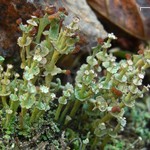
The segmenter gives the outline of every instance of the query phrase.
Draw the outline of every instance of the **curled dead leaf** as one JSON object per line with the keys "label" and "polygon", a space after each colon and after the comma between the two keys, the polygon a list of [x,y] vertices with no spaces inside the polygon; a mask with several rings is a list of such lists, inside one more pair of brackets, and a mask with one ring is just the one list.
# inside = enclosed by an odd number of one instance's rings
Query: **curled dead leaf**
{"label": "curled dead leaf", "polygon": [[[104,17],[133,36],[139,38],[139,39],[148,40],[150,39],[150,1],[148,0],[143,0],[145,1],[139,0],[116,0],[87,0],[87,1],[96,12],[100,15]],[[142,7],[147,7],[147,9],[143,8],[139,8]]]}

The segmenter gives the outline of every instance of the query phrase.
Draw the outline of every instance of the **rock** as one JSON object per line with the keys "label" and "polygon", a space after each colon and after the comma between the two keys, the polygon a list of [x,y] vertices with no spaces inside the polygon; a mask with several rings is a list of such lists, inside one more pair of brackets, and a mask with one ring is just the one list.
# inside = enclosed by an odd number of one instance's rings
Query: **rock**
{"label": "rock", "polygon": [[80,25],[80,30],[89,37],[90,40],[95,41],[98,37],[105,38],[107,36],[107,32],[104,29],[101,23],[98,21],[96,16],[86,2],[86,0],[79,0],[81,1],[73,0],[60,0],[59,2],[59,6],[64,6],[67,10],[69,12],[69,16],[66,19],[66,23],[70,22],[74,16],[76,16],[80,18],[79,27]]}
{"label": "rock", "polygon": [[90,8],[86,2],[86,0],[82,0],[78,1],[74,0],[58,0],[60,1],[52,0],[47,0],[47,1],[43,3],[43,0],[20,0],[22,1],[14,0],[0,0],[0,15],[1,13],[0,20],[0,35],[2,35],[0,39],[0,55],[4,56],[5,57],[10,57],[16,54],[14,53],[20,49],[17,45],[17,38],[18,38],[20,34],[18,30],[18,25],[17,27],[16,21],[18,18],[22,18],[23,22],[24,23],[31,16],[32,12],[34,12],[36,8],[43,7],[43,9],[48,5],[52,4],[57,6],[57,8],[60,7],[65,7],[70,15],[66,18],[65,23],[67,24],[71,21],[74,16],[78,16],[80,19],[79,27],[80,26],[81,33],[85,34],[87,37],[88,42],[93,42],[94,40],[95,42],[98,37],[104,38],[107,36],[107,32],[105,31],[103,27],[97,19],[96,16]]}
{"label": "rock", "polygon": [[17,45],[17,39],[20,33],[19,34],[18,25],[16,24],[16,20],[19,18],[22,18],[23,20],[24,21],[29,18],[33,11],[35,11],[35,6],[32,5],[34,4],[27,3],[26,0],[20,0],[22,1],[14,0],[0,0],[0,36],[1,34],[0,41],[0,55],[1,55],[7,58],[10,57],[12,57],[16,53],[19,48]]}

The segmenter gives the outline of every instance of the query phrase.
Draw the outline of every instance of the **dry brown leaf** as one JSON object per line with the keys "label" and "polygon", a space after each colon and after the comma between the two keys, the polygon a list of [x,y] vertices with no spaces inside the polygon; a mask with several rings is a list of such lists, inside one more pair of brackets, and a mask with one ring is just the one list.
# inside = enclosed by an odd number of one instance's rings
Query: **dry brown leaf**
{"label": "dry brown leaf", "polygon": [[150,39],[150,8],[142,8],[140,11],[140,7],[150,7],[150,1],[148,0],[87,0],[91,7],[98,12],[98,14],[103,16],[107,19],[121,28],[130,34],[136,37],[141,39],[148,40]]}

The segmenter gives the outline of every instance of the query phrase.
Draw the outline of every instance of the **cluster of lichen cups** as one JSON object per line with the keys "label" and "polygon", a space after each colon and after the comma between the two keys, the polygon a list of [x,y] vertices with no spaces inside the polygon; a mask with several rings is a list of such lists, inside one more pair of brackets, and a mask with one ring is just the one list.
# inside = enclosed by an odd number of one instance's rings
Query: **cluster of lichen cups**
{"label": "cluster of lichen cups", "polygon": [[[3,122],[3,127],[8,127],[12,120],[17,116],[19,106],[21,109],[21,113],[20,111],[19,117],[20,129],[25,129],[27,124],[31,124],[37,121],[40,116],[45,112],[50,109],[49,103],[55,99],[55,93],[51,92],[54,88],[54,86],[52,90],[50,88],[53,77],[60,73],[65,73],[66,71],[59,68],[55,65],[58,60],[62,55],[70,53],[75,49],[75,44],[78,40],[78,36],[74,36],[78,28],[77,23],[79,18],[75,18],[68,26],[62,26],[61,23],[65,16],[64,11],[55,12],[55,17],[46,13],[43,17],[31,16],[31,19],[27,20],[27,24],[19,23],[20,28],[22,32],[22,36],[18,38],[18,44],[20,48],[21,65],[21,69],[23,69],[23,74],[22,78],[18,73],[14,73],[12,69],[14,67],[11,65],[7,65],[7,69],[3,71],[3,67],[1,65],[0,78],[1,76],[0,94],[2,101],[4,112],[6,116]],[[1,64],[5,60],[1,56]],[[37,33],[35,32],[37,29]]]}
{"label": "cluster of lichen cups", "polygon": [[[111,47],[111,40],[116,39],[116,37],[112,34],[108,34],[107,41],[102,44],[99,44],[91,50],[92,52],[91,56],[88,56],[86,60],[87,63],[82,65],[77,73],[74,85],[70,83],[66,83],[66,85],[60,85],[60,83],[53,83],[52,80],[55,75],[66,72],[67,71],[57,67],[56,64],[59,59],[62,55],[66,55],[74,51],[76,43],[79,39],[76,33],[78,29],[78,23],[79,19],[75,18],[68,26],[64,26],[62,23],[65,17],[64,11],[58,11],[52,15],[46,14],[42,17],[32,16],[32,19],[27,20],[27,24],[20,23],[20,28],[22,32],[22,36],[18,38],[18,45],[20,46],[21,68],[23,71],[23,75],[21,76],[13,71],[13,66],[9,64],[5,70],[2,65],[4,58],[0,57],[1,66],[0,67],[0,76],[1,80],[0,85],[0,95],[2,102],[2,108],[4,117],[2,121],[3,128],[6,128],[18,120],[20,130],[25,130],[26,126],[38,122],[38,118],[42,117],[44,113],[51,110],[51,103],[58,98],[58,106],[55,112],[54,121],[60,123],[61,126],[66,126],[80,115],[86,116],[87,120],[86,130],[92,131],[88,135],[87,139],[83,141],[84,148],[91,140],[94,145],[90,146],[94,149],[97,143],[103,146],[107,143],[108,139],[112,137],[115,138],[116,134],[123,129],[126,124],[126,119],[124,116],[125,111],[124,110],[125,107],[133,107],[136,99],[143,96],[146,91],[148,91],[148,87],[141,85],[145,74],[145,70],[150,66],[150,50],[148,49],[139,52],[139,55],[128,56],[126,60],[121,60],[120,62],[116,62],[116,58],[112,54],[108,54],[107,49]],[[62,91],[62,96],[56,97],[59,86]],[[115,121],[111,125],[113,117]],[[37,32],[32,33],[36,28]]]}

